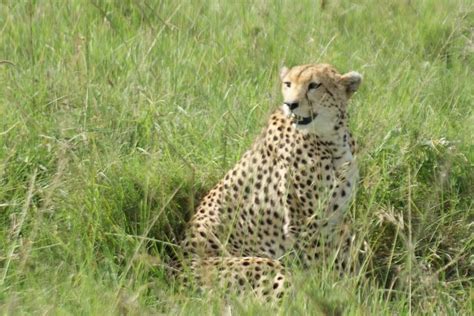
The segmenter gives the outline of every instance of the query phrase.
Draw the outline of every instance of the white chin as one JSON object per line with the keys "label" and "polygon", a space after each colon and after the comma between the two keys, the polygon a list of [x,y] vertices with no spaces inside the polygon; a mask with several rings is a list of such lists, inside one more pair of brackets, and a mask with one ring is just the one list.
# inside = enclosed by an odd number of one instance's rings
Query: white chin
{"label": "white chin", "polygon": [[283,104],[281,108],[284,114],[288,117],[290,117],[292,114],[291,110],[289,108],[286,104]]}

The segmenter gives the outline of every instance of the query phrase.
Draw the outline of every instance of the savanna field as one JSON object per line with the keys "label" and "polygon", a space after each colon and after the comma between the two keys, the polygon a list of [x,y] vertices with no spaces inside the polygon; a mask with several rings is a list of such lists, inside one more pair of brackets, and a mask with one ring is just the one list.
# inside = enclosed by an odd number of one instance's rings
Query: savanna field
{"label": "savanna field", "polygon": [[[207,315],[231,310],[235,315],[467,315],[473,313],[474,239],[474,113],[474,5],[469,1],[133,1],[72,0],[68,1],[11,1],[0,3],[0,310],[1,314],[102,315],[120,314]],[[281,104],[279,67],[322,62],[332,63],[341,73],[356,69],[365,79],[350,103],[350,126],[360,146],[358,158],[361,177],[358,191],[349,211],[359,239],[363,268],[357,275],[336,276],[328,264],[305,270],[298,266],[291,267],[295,289],[277,306],[266,306],[252,297],[232,299],[217,291],[203,292],[182,285],[169,276],[186,223],[200,198],[231,168],[258,135],[270,113]]]}

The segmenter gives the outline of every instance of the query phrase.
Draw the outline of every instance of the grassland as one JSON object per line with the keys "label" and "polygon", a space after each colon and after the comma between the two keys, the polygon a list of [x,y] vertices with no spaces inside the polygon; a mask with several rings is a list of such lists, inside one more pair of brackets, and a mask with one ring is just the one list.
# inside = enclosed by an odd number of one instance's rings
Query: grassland
{"label": "grassland", "polygon": [[366,240],[367,267],[356,277],[337,278],[324,265],[305,272],[294,266],[295,290],[279,307],[270,308],[253,301],[230,301],[235,314],[346,314],[353,315],[414,314],[467,315],[473,311],[473,270],[474,120],[474,5],[469,1],[259,1],[251,2],[235,1],[12,1],[0,3],[0,311],[4,314],[219,314],[229,303],[218,293],[201,293],[183,288],[165,276],[184,225],[199,198],[236,162],[265,124],[266,116],[280,104],[278,73],[280,66],[314,62],[330,62],[342,71],[357,70],[364,75],[364,83],[351,104],[351,126],[361,146],[359,158],[362,179],[351,212],[360,240]]}

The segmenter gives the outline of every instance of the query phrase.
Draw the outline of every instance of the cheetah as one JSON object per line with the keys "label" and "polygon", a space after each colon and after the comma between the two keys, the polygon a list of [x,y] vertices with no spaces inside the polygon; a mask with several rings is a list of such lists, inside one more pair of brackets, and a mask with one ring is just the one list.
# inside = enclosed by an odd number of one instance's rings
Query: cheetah
{"label": "cheetah", "polygon": [[353,71],[341,75],[329,64],[309,64],[289,68],[283,67],[280,72],[283,98],[283,104],[271,114],[268,123],[251,147],[240,160],[202,200],[188,224],[182,244],[185,258],[189,258],[189,268],[199,285],[203,287],[221,286],[238,291],[251,290],[258,298],[277,300],[283,296],[288,285],[289,274],[284,267],[284,258],[291,256],[307,267],[318,264],[331,250],[334,254],[336,270],[343,271],[348,267],[348,249],[351,238],[350,230],[345,211],[354,192],[358,176],[358,171],[355,159],[356,146],[347,125],[347,105],[350,98],[358,88],[363,76]]}

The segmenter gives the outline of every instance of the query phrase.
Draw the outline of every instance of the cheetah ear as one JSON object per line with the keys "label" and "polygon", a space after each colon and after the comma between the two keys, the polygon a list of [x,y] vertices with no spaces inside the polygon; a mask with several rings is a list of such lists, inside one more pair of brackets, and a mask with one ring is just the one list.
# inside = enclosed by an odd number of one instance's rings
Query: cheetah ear
{"label": "cheetah ear", "polygon": [[289,71],[289,68],[285,66],[283,66],[280,70],[280,79],[283,80],[283,79]]}
{"label": "cheetah ear", "polygon": [[340,82],[345,88],[346,92],[349,96],[353,94],[357,90],[360,85],[362,81],[362,76],[359,72],[352,71],[345,74],[340,77]]}

